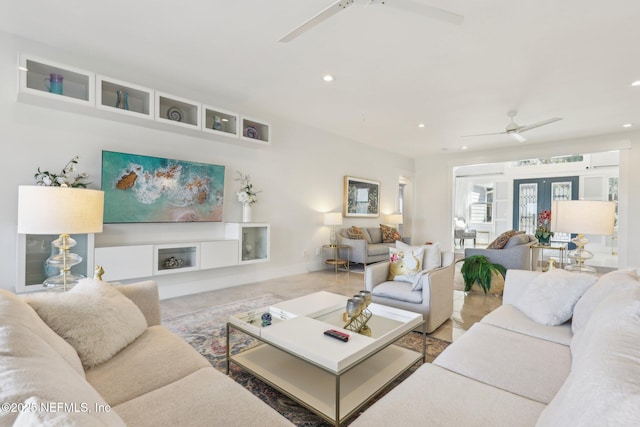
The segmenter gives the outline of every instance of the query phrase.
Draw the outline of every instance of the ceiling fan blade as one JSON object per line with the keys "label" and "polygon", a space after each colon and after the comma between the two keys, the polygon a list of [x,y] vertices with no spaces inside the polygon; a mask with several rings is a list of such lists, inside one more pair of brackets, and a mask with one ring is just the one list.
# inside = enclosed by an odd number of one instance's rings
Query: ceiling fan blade
{"label": "ceiling fan blade", "polygon": [[385,0],[384,4],[388,6],[424,16],[429,18],[457,25],[461,25],[464,20],[464,16],[442,9],[424,4],[415,2],[410,0]]}
{"label": "ceiling fan blade", "polygon": [[517,132],[521,133],[522,132],[552,123],[557,121],[562,120],[562,118],[556,117],[554,118],[549,119],[529,125],[527,125],[517,128]]}
{"label": "ceiling fan blade", "polygon": [[518,131],[511,131],[513,132],[508,132],[509,137],[510,136],[514,139],[519,142],[525,142],[526,140],[527,139],[518,133]]}
{"label": "ceiling fan blade", "polygon": [[353,4],[354,0],[338,0],[296,28],[284,36],[278,41],[285,43],[291,41],[312,28],[349,6]]}
{"label": "ceiling fan blade", "polygon": [[507,133],[508,132],[499,132],[497,133],[492,133],[478,134],[466,135],[460,136],[464,138],[467,137],[473,137],[486,136],[503,135]]}

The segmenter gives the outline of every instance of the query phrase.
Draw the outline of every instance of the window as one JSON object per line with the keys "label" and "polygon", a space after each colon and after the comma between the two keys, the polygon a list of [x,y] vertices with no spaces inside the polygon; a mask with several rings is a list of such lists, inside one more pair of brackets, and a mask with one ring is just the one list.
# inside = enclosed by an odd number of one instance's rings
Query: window
{"label": "window", "polygon": [[474,185],[470,197],[470,223],[491,223],[493,220],[493,210],[494,192],[493,183],[488,186]]}

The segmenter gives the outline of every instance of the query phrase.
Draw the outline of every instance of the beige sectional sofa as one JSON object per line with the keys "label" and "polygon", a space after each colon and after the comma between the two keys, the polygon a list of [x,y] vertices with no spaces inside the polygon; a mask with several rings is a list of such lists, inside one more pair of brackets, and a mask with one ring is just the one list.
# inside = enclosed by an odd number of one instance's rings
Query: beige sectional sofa
{"label": "beige sectional sofa", "polygon": [[[111,426],[171,426],[292,425],[286,419],[234,381],[212,367],[208,361],[182,339],[161,326],[157,284],[149,282],[112,287],[132,301],[141,313],[142,333],[107,360],[89,368],[84,363],[97,355],[91,353],[92,348],[77,350],[48,326],[40,317],[39,312],[52,322],[60,322],[68,313],[51,311],[46,301],[32,296],[23,298],[0,289],[0,403],[4,404],[0,412],[0,426],[18,425]],[[88,316],[77,323],[83,326],[100,326],[99,321]],[[101,296],[100,305],[106,306],[119,295]],[[109,341],[113,337],[105,336],[99,340]],[[83,308],[77,303],[72,310]]]}
{"label": "beige sectional sofa", "polygon": [[[350,425],[354,427],[393,426],[397,425],[462,426],[640,426],[640,284],[636,270],[617,271],[593,280],[596,284],[572,282],[557,272],[545,273],[515,270],[509,270],[506,278],[503,305],[476,324],[430,364],[425,364],[407,379],[369,408]],[[560,321],[573,315],[573,320],[553,326],[547,325],[552,318]]]}

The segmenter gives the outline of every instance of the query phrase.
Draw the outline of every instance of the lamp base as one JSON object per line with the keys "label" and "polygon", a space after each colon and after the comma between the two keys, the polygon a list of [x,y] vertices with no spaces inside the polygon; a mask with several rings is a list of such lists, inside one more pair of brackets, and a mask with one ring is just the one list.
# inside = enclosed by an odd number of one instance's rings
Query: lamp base
{"label": "lamp base", "polygon": [[43,287],[47,288],[48,290],[59,291],[65,292],[73,288],[81,279],[86,277],[82,275],[77,275],[67,271],[58,275],[47,278],[43,283]]}
{"label": "lamp base", "polygon": [[594,267],[585,265],[584,262],[589,259],[593,258],[593,253],[584,249],[584,246],[590,241],[581,233],[571,241],[576,245],[576,249],[568,253],[569,258],[576,262],[573,264],[567,264],[564,270],[581,273],[596,273],[596,269]]}
{"label": "lamp base", "polygon": [[48,278],[42,283],[45,288],[53,290],[68,291],[80,280],[86,276],[78,275],[69,272],[72,267],[82,262],[82,258],[80,255],[70,252],[70,248],[76,245],[76,241],[67,234],[62,234],[51,244],[59,249],[59,253],[48,258],[46,262],[48,266],[59,269],[60,274]]}

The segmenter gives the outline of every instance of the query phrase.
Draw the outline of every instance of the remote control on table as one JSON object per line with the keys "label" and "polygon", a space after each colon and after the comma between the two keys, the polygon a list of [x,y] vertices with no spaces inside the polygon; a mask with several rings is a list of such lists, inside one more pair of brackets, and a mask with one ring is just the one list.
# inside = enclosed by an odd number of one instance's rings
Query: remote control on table
{"label": "remote control on table", "polygon": [[324,331],[324,334],[333,338],[339,339],[340,340],[346,343],[349,339],[349,335],[345,333],[332,329]]}

